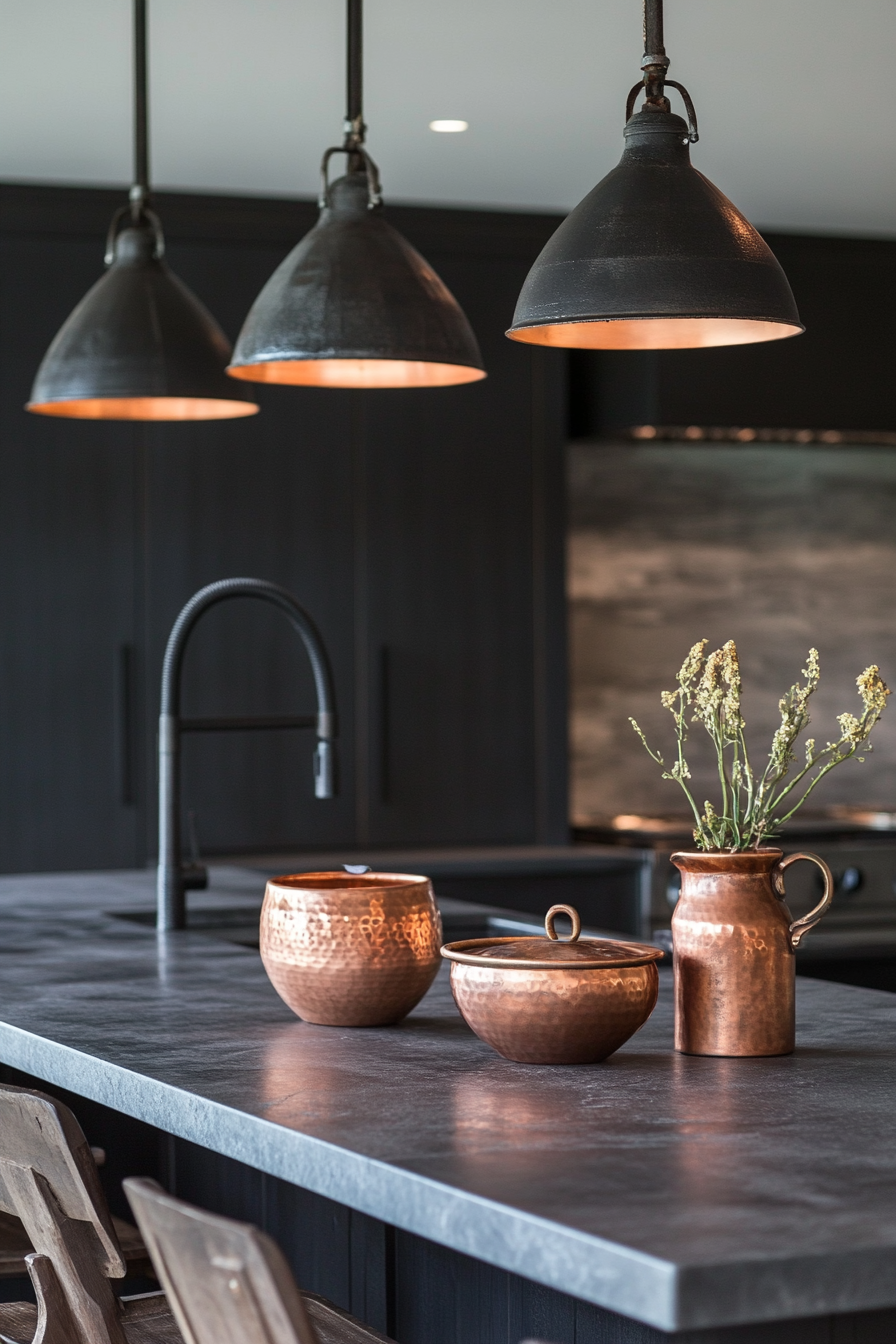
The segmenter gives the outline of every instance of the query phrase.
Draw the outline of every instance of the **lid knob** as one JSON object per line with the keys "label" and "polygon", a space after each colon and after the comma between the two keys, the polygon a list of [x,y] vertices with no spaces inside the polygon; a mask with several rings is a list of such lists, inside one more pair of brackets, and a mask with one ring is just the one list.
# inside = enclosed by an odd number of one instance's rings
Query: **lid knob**
{"label": "lid knob", "polygon": [[[581,934],[581,920],[579,914],[573,907],[563,904],[551,906],[545,917],[545,930],[548,938],[555,941],[576,942]],[[556,916],[562,913],[569,917],[572,924],[571,934],[568,939],[560,939],[554,925]]]}

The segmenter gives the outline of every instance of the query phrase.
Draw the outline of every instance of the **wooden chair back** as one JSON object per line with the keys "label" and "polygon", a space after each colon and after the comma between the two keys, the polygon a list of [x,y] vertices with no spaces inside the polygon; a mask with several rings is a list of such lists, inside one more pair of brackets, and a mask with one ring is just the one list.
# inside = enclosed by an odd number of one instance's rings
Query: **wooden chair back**
{"label": "wooden chair back", "polygon": [[38,1091],[0,1084],[0,1211],[18,1216],[35,1251],[27,1259],[43,1321],[37,1332],[43,1342],[60,1336],[76,1344],[126,1344],[119,1308],[108,1279],[125,1276],[126,1267],[98,1177],[95,1160],[75,1117],[64,1104]]}
{"label": "wooden chair back", "polygon": [[127,1178],[124,1186],[138,1225],[186,1344],[318,1344],[318,1339],[288,1265],[275,1242],[254,1227],[195,1208],[167,1194],[156,1182],[141,1178]]}
{"label": "wooden chair back", "polygon": [[[0,1211],[18,1216],[27,1225],[29,1221],[20,1208],[22,1184],[17,1172],[30,1169],[47,1183],[59,1208],[68,1219],[90,1225],[96,1237],[101,1268],[107,1277],[122,1277],[127,1270],[98,1175],[96,1161],[75,1116],[63,1103],[43,1093],[0,1083]],[[46,1239],[32,1235],[32,1243],[37,1253],[47,1253],[50,1247],[38,1243]]]}

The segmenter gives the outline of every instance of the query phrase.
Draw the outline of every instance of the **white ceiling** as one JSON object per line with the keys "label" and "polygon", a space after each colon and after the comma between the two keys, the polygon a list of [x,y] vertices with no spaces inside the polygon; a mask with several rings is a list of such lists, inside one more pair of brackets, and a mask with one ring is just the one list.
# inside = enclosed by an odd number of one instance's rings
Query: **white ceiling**
{"label": "white ceiling", "polygon": [[[626,91],[638,79],[641,51],[640,0],[366,0],[366,107],[370,150],[381,166],[387,200],[567,210],[619,159]],[[703,133],[693,159],[753,221],[764,227],[896,236],[896,148],[887,78],[896,44],[896,0],[666,0],[666,43],[674,77],[690,87]],[[153,179],[167,188],[285,195],[314,193],[320,152],[340,138],[343,109],[343,0],[150,0]],[[0,179],[96,184],[125,182],[130,172],[130,0],[0,0]],[[449,136],[428,131],[430,119],[466,118],[470,131]]]}

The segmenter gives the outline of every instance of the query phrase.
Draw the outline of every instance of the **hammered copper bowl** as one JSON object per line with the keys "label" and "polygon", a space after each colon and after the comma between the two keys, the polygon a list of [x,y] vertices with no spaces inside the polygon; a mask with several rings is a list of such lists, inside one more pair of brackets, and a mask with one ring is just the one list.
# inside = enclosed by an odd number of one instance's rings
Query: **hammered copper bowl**
{"label": "hammered copper bowl", "polygon": [[[569,906],[554,906],[544,920],[549,940],[539,937],[477,939],[447,944],[440,951],[451,963],[451,986],[459,1011],[473,1031],[501,1055],[516,1062],[544,1064],[587,1064],[607,1059],[644,1024],[655,1006],[658,990],[657,961],[663,957],[662,949],[644,944],[592,939],[579,940],[581,925],[577,912]],[[569,916],[573,925],[571,940],[560,942],[554,928],[554,918],[561,912]]]}
{"label": "hammered copper bowl", "polygon": [[386,873],[319,872],[277,877],[267,883],[260,924],[260,948],[263,964],[277,993],[298,1016],[311,1023],[341,1026],[378,1026],[396,1023],[416,1005],[429,988],[438,970],[442,925],[428,877]]}

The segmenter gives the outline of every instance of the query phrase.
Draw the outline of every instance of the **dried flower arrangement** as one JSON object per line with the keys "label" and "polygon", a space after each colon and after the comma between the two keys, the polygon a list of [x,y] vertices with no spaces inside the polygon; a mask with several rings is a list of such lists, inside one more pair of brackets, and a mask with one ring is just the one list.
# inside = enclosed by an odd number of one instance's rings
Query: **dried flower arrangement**
{"label": "dried flower arrangement", "polygon": [[[700,850],[735,852],[759,847],[763,841],[776,836],[818,784],[835,766],[855,755],[862,745],[870,752],[869,736],[886,705],[890,691],[881,678],[877,664],[864,669],[855,682],[864,707],[860,718],[847,712],[838,716],[840,738],[818,749],[814,737],[805,741],[805,761],[790,779],[791,766],[799,763],[794,749],[799,736],[809,723],[809,701],[820,681],[818,650],[811,649],[804,669],[805,685],[794,684],[780,701],[781,723],[774,735],[767,765],[758,777],[749,761],[740,706],[741,679],[735,642],[731,641],[704,657],[707,639],[693,645],[677,676],[678,690],[661,693],[662,703],[674,716],[677,740],[677,759],[662,777],[680,783],[695,818],[694,838]],[[707,801],[701,814],[686,781],[692,777],[684,754],[689,712],[693,708],[691,722],[704,724],[716,751],[722,803],[720,813]],[[636,720],[630,720],[652,759],[665,768],[664,758],[650,748]]]}

